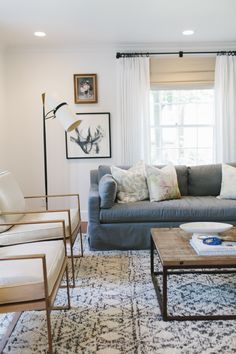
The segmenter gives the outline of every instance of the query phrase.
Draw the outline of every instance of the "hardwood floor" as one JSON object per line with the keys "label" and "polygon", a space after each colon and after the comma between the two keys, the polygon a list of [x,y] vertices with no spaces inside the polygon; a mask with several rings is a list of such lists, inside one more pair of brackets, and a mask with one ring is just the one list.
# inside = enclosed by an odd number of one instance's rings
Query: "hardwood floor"
{"label": "hardwood floor", "polygon": [[85,221],[81,223],[81,225],[82,227],[81,226],[82,232],[82,233],[86,233],[87,231],[87,221],[86,223]]}

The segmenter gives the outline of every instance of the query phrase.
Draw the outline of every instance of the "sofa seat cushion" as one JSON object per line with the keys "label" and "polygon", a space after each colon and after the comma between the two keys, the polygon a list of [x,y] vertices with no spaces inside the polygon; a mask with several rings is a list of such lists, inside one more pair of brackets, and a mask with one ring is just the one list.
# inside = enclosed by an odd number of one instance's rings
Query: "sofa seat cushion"
{"label": "sofa seat cushion", "polygon": [[104,209],[100,211],[100,219],[101,223],[118,223],[147,222],[170,221],[176,221],[180,222],[191,221],[228,221],[235,220],[236,210],[236,200],[220,200],[215,197],[211,196],[194,197],[190,196],[185,196],[180,199],[163,201],[150,203],[149,201],[142,201],[134,203],[122,204],[117,203],[110,209]]}
{"label": "sofa seat cushion", "polygon": [[[0,245],[11,245],[28,242],[33,242],[41,240],[54,239],[58,238],[63,237],[62,224],[60,223],[44,223],[40,224],[36,224],[18,225],[13,226],[10,230],[0,234]],[[69,237],[69,231],[68,212],[53,212],[51,213],[43,213],[25,214],[20,221],[21,222],[41,221],[54,220],[65,220],[66,228],[66,236]],[[71,216],[72,232],[74,231],[79,221],[78,213],[78,209],[71,209]]]}
{"label": "sofa seat cushion", "polygon": [[[0,274],[0,304],[17,302],[41,299],[45,298],[43,276],[42,259],[28,259],[26,260],[17,260],[1,261]],[[64,260],[65,254],[64,242],[61,239],[56,241],[32,243],[20,245],[4,247],[0,248],[0,258],[10,256],[22,255],[45,254],[46,258],[47,273],[49,294],[50,295],[60,272]]]}

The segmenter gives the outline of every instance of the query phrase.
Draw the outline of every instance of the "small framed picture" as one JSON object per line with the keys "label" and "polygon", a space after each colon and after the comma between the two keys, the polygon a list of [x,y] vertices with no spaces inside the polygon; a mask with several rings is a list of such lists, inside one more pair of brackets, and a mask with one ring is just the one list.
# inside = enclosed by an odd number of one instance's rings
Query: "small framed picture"
{"label": "small framed picture", "polygon": [[111,158],[111,148],[110,125],[110,113],[104,112],[106,113],[77,113],[78,119],[82,121],[77,128],[70,132],[66,132],[66,155],[67,159],[77,159],[100,158]]}
{"label": "small framed picture", "polygon": [[75,102],[76,104],[87,103],[97,103],[97,74],[74,74],[74,96]]}

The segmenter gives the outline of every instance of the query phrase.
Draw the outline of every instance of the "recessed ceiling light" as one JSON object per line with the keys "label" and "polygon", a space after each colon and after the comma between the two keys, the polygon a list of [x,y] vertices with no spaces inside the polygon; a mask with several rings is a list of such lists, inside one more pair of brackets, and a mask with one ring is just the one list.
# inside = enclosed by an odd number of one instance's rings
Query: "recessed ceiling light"
{"label": "recessed ceiling light", "polygon": [[194,33],[194,31],[192,30],[185,30],[181,33],[184,35],[188,35],[186,36],[190,35],[193,35]]}
{"label": "recessed ceiling light", "polygon": [[45,37],[46,35],[46,33],[41,31],[38,31],[34,32],[34,35],[38,37]]}

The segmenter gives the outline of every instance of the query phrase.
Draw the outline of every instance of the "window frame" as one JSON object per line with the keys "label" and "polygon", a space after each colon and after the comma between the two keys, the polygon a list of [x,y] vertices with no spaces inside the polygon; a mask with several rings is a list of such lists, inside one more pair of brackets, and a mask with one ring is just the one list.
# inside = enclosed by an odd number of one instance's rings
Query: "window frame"
{"label": "window frame", "polygon": [[[154,163],[161,164],[169,162],[167,161],[163,161],[163,152],[169,150],[169,151],[173,150],[178,151],[178,159],[180,159],[180,151],[194,150],[198,151],[201,150],[211,150],[211,154],[212,158],[211,161],[205,163],[215,163],[216,159],[216,146],[215,137],[216,125],[215,118],[214,116],[212,124],[185,124],[177,123],[172,125],[170,124],[161,124],[161,119],[159,125],[155,124],[155,118],[152,124],[150,118],[150,143],[151,147],[150,152],[150,160],[153,164],[152,158],[153,150],[153,146],[156,151],[160,150],[160,156],[162,156],[162,161],[155,161]],[[206,147],[192,146],[194,147],[184,147],[180,146],[181,135],[180,130],[185,128],[195,128],[198,135],[198,128],[212,128],[212,145],[210,148]],[[181,84],[179,87],[175,85],[170,85],[170,87],[161,87],[161,85],[152,85],[150,89],[150,99],[153,91],[178,91],[209,90],[213,90],[213,106],[214,104],[214,85],[193,85],[192,86],[184,87]],[[177,133],[176,131],[177,136],[178,146],[165,148],[163,146],[163,137],[162,130],[166,128],[177,128]],[[153,143],[152,134],[152,130],[160,130],[159,134],[161,138],[160,144]],[[150,108],[155,116],[155,105],[159,105],[153,99],[153,107]],[[198,164],[199,158],[197,155],[193,165]],[[178,163],[184,164],[184,162],[178,162]],[[191,165],[187,161],[186,164]],[[151,98],[150,100],[150,106],[151,106]],[[214,113],[214,106],[213,108],[213,115]],[[176,161],[172,163],[176,164]]]}

